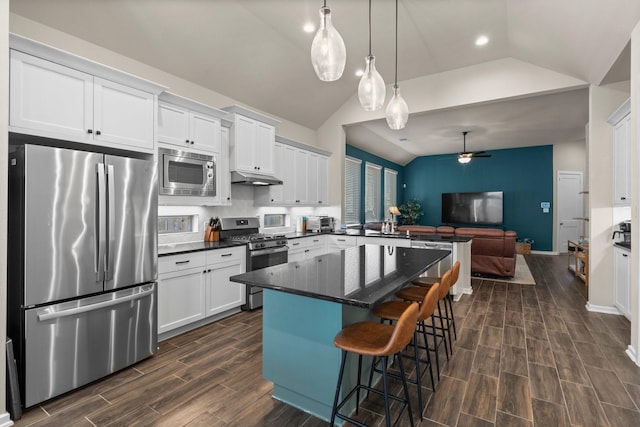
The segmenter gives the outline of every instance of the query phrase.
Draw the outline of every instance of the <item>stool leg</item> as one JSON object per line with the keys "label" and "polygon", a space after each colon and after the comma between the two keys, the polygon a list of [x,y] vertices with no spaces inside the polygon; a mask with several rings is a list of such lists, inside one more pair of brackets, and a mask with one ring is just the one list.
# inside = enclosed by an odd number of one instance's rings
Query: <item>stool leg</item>
{"label": "stool leg", "polygon": [[359,355],[358,360],[358,367],[357,382],[356,399],[357,397],[356,404],[356,414],[358,414],[359,408],[360,398],[359,400],[360,390],[361,379],[362,361],[362,355]]}
{"label": "stool leg", "polygon": [[[414,353],[416,369],[416,382],[418,399],[420,415],[420,419],[422,419],[423,409],[422,394],[421,379],[422,375],[420,369],[420,364],[418,350],[419,350],[418,345],[418,341],[417,328],[414,332]],[[400,355],[399,359],[403,358]],[[428,354],[428,348],[427,350],[427,356]]]}
{"label": "stool leg", "polygon": [[452,324],[454,332],[454,337],[456,341],[457,339],[457,334],[455,321],[455,317],[453,311],[453,307],[452,303],[453,301],[453,297],[450,293],[448,296],[448,301],[451,313],[451,316]]}
{"label": "stool leg", "polygon": [[385,414],[386,426],[389,427],[391,426],[388,391],[387,378],[387,358],[382,356],[382,366],[383,386],[384,396]]}
{"label": "stool leg", "polygon": [[[438,317],[440,321],[440,328],[442,331],[442,336],[445,347],[445,353],[448,361],[449,359],[449,350],[448,348],[446,335],[444,327],[444,319],[442,313],[441,305],[439,300],[437,305],[438,307]],[[436,348],[437,350],[437,346],[436,344]]]}
{"label": "stool leg", "polygon": [[335,420],[337,412],[338,403],[343,376],[345,365],[347,354],[347,352],[343,350],[342,353],[342,358],[340,370],[334,400],[331,417],[330,426],[333,427]]}
{"label": "stool leg", "polygon": [[[437,376],[439,382],[440,380],[440,373],[439,358],[437,346],[437,339],[435,336],[436,330],[435,325],[435,321],[434,316],[431,316],[431,327],[434,333],[434,349],[436,362]],[[429,348],[426,329],[426,324],[423,320],[423,333],[426,346]],[[434,386],[434,392],[435,390],[435,384]]]}
{"label": "stool leg", "polygon": [[[450,353],[452,356],[453,351],[452,350],[451,327],[449,313],[449,309],[447,304],[446,297],[443,303],[445,310],[445,317],[447,325],[446,330],[446,332],[448,336],[448,341]],[[444,330],[443,333],[444,335]]]}
{"label": "stool leg", "polygon": [[421,326],[423,329],[423,336],[425,343],[425,347],[427,359],[427,362],[429,366],[430,376],[432,386],[432,390],[435,391],[435,385],[433,373],[433,367],[431,359],[430,352],[427,340],[426,333],[424,330],[425,326],[423,321],[421,321]]}
{"label": "stool leg", "polygon": [[[410,426],[413,427],[414,423],[409,394],[408,389],[407,381],[406,380],[405,373],[401,356],[399,354],[398,361],[399,361],[400,375],[402,380],[404,393],[405,397],[410,420]],[[387,417],[387,425],[389,425],[389,420]],[[421,419],[422,417],[422,411],[421,413]],[[388,412],[387,415],[388,417]]]}

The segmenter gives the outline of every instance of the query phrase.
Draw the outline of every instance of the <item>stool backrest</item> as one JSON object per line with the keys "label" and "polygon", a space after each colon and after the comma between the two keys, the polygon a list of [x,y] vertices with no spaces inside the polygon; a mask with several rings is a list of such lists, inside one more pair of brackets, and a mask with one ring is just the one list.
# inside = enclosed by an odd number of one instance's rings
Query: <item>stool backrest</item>
{"label": "stool backrest", "polygon": [[418,303],[411,303],[404,311],[399,318],[395,326],[391,337],[381,355],[392,355],[399,352],[406,347],[413,337],[418,317]]}
{"label": "stool backrest", "polygon": [[418,321],[423,321],[428,318],[434,313],[439,298],[439,294],[440,284],[435,282],[428,290],[421,304],[420,305],[420,309],[418,315]]}
{"label": "stool backrest", "polygon": [[452,276],[452,270],[450,269],[451,270],[447,270],[441,278],[439,284],[440,284],[439,291],[439,295],[438,299],[440,300],[446,297],[452,284],[451,280]]}
{"label": "stool backrest", "polygon": [[453,266],[452,271],[451,283],[450,287],[454,286],[457,282],[459,277],[460,267],[460,261],[456,261]]}

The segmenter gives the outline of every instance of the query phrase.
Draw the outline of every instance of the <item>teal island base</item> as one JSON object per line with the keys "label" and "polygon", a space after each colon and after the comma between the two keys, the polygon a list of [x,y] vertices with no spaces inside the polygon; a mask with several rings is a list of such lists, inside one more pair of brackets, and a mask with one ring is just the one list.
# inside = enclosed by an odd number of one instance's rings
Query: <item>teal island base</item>
{"label": "teal island base", "polygon": [[[277,399],[326,421],[330,420],[341,360],[341,351],[333,345],[334,336],[345,326],[362,320],[372,320],[369,310],[340,303],[277,291],[264,289],[263,300],[263,377],[273,383],[273,397]],[[355,386],[357,379],[357,356],[348,356],[341,393],[347,393]],[[371,358],[364,358],[362,378],[368,379]],[[355,409],[355,398],[341,409],[341,413],[347,414]]]}

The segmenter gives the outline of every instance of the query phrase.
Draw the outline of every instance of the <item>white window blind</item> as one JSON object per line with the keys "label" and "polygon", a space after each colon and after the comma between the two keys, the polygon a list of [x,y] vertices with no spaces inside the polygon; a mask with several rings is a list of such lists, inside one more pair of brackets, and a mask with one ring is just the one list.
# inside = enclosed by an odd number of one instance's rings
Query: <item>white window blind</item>
{"label": "white window blind", "polygon": [[391,218],[389,211],[390,206],[397,206],[397,176],[398,172],[392,169],[384,168],[384,216]]}
{"label": "white window blind", "polygon": [[367,162],[365,164],[365,222],[380,220],[381,196],[381,172],[382,166]]}
{"label": "white window blind", "polygon": [[343,211],[345,224],[361,223],[361,196],[361,160],[349,157],[345,157],[345,176],[344,201]]}

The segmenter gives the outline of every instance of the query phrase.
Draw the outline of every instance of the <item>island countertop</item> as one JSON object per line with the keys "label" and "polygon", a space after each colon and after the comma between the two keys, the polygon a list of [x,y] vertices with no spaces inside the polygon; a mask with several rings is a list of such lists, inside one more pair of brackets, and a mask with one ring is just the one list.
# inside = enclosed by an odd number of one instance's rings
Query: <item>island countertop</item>
{"label": "island countertop", "polygon": [[346,249],[339,252],[333,252],[300,262],[292,262],[233,276],[229,280],[249,285],[365,308],[369,308],[382,301],[406,284],[448,256],[451,252],[447,250],[417,249],[374,245],[364,245]]}

